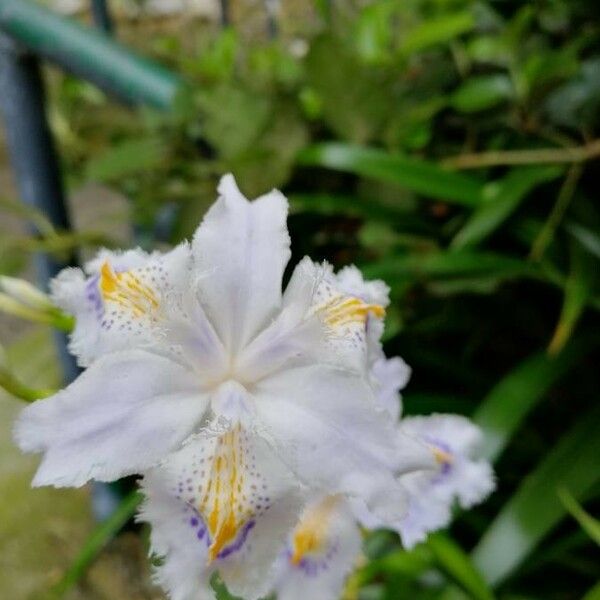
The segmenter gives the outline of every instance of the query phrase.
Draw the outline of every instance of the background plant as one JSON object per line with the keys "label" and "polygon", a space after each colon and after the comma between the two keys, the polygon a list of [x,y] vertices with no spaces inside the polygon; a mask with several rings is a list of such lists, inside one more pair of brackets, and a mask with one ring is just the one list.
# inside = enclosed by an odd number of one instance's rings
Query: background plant
{"label": "background plant", "polygon": [[[291,200],[290,227],[297,259],[306,253],[341,266],[355,261],[369,276],[385,278],[393,290],[387,338],[387,352],[401,354],[413,368],[413,378],[404,399],[406,413],[448,411],[471,415],[487,431],[487,454],[496,461],[498,491],[483,507],[457,518],[452,528],[409,553],[402,550],[395,536],[381,531],[365,540],[366,561],[349,583],[347,598],[381,599],[438,598],[598,598],[597,508],[600,489],[600,414],[597,403],[600,217],[597,206],[600,109],[600,8],[592,1],[379,0],[371,2],[318,3],[302,23],[289,24],[275,40],[246,35],[241,25],[221,31],[195,24],[145,37],[142,26],[123,25],[123,37],[182,73],[191,86],[168,116],[120,109],[89,85],[51,72],[51,114],[72,188],[93,180],[119,190],[132,201],[138,238],[146,246],[159,240],[174,243],[192,232],[213,197],[217,175],[233,170],[248,196],[280,186]],[[70,237],[50,231],[47,239],[5,243],[1,262],[4,273],[16,272],[23,250],[48,248],[57,251],[99,242],[93,231]],[[104,531],[91,540],[93,554],[112,533]],[[76,582],[87,561],[82,559],[68,576]]]}

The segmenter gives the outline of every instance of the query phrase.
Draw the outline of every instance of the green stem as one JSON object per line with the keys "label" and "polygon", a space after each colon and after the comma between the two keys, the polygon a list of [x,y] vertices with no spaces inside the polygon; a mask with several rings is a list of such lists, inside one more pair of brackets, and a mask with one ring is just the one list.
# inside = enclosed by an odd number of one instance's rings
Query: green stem
{"label": "green stem", "polygon": [[0,371],[0,387],[13,396],[19,399],[30,403],[45,398],[54,394],[57,390],[31,388],[25,385],[10,373]]}
{"label": "green stem", "polygon": [[108,519],[98,525],[72,564],[52,591],[52,598],[61,599],[81,578],[92,563],[105,547],[132,517],[144,498],[140,492],[134,491],[125,497]]}

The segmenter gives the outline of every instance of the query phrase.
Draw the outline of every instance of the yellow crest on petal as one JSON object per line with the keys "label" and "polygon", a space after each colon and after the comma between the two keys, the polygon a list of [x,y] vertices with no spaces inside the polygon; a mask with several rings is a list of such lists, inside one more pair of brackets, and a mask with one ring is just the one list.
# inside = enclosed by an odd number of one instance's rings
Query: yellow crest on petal
{"label": "yellow crest on petal", "polygon": [[208,528],[211,542],[209,549],[209,561],[213,561],[226,547],[235,542],[244,527],[253,516],[252,505],[249,501],[246,478],[246,472],[250,466],[246,462],[243,432],[239,424],[230,431],[219,437],[212,462],[211,469],[198,510],[202,515]]}
{"label": "yellow crest on petal", "polygon": [[331,516],[339,501],[338,496],[329,496],[320,503],[307,511],[293,533],[291,563],[297,566],[305,556],[309,554],[313,554],[323,550],[326,544]]}
{"label": "yellow crest on petal", "polygon": [[105,261],[100,270],[99,289],[104,301],[114,303],[122,309],[130,312],[136,317],[152,314],[159,308],[159,302],[152,288],[143,282],[132,270],[116,273],[112,268],[108,261]]}
{"label": "yellow crest on petal", "polygon": [[383,318],[385,315],[385,310],[383,306],[376,304],[367,303],[358,298],[352,297],[337,297],[332,300],[319,307],[318,310],[323,312],[326,324],[332,328],[336,328],[356,323],[365,323],[369,314],[373,314],[376,318]]}

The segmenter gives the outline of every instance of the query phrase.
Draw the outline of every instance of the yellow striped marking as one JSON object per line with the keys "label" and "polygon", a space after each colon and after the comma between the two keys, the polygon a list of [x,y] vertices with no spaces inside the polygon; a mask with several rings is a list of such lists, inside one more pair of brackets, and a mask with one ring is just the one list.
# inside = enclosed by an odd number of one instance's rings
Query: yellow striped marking
{"label": "yellow striped marking", "polygon": [[376,304],[365,303],[361,299],[352,297],[347,298],[337,297],[321,306],[318,310],[325,312],[325,321],[329,327],[335,328],[354,323],[365,323],[369,314],[373,314],[376,318],[383,318],[385,315],[385,310],[383,306]]}
{"label": "yellow striped marking", "polygon": [[239,425],[220,437],[218,441],[209,479],[199,509],[207,525],[211,541],[208,552],[208,561],[212,562],[226,546],[234,542],[242,527],[252,515],[247,498],[243,490],[245,465],[243,449],[240,438],[241,434],[241,429]]}
{"label": "yellow striped marking", "polygon": [[102,265],[100,272],[99,288],[104,301],[113,302],[122,308],[131,312],[136,318],[153,312],[159,307],[159,303],[152,289],[140,281],[140,279],[131,271],[127,271],[120,273],[115,273],[107,260]]}

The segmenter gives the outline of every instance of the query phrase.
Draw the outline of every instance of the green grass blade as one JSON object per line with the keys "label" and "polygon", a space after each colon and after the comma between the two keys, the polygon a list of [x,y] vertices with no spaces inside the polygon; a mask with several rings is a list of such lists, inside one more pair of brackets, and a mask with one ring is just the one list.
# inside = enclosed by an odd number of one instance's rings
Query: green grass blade
{"label": "green grass blade", "polygon": [[584,531],[600,546],[600,521],[596,519],[586,512],[568,490],[564,488],[560,488],[557,493],[560,500],[564,507],[579,524]]}
{"label": "green grass blade", "polygon": [[570,368],[583,355],[584,347],[581,342],[567,347],[556,357],[548,356],[545,352],[537,354],[526,359],[502,379],[498,383],[483,400],[473,417],[474,421],[484,430],[484,455],[491,460],[495,460],[501,453],[525,418],[550,389]]}
{"label": "green grass blade", "polygon": [[322,167],[355,174],[397,185],[428,197],[467,206],[477,206],[481,203],[483,186],[480,180],[444,169],[433,163],[396,154],[391,154],[383,150],[340,143],[324,143],[311,146],[301,151],[298,157],[299,164],[306,166]]}
{"label": "green grass blade", "polygon": [[469,594],[470,597],[477,600],[493,600],[494,596],[488,585],[469,557],[457,544],[448,537],[443,534],[434,534],[429,537],[427,543],[432,552],[436,562],[440,569],[444,571],[450,578]]}
{"label": "green grass blade", "polygon": [[483,192],[483,200],[481,204],[473,213],[465,224],[452,241],[451,246],[458,249],[476,245],[494,232],[518,207],[525,198],[539,185],[557,178],[563,172],[561,168],[544,166],[546,167],[527,167],[514,169],[503,179],[486,185]]}
{"label": "green grass blade", "polygon": [[600,406],[582,417],[571,430],[566,433],[536,469],[528,475],[517,491],[503,508],[486,532],[473,552],[474,563],[492,586],[498,585],[518,569],[521,564],[544,537],[567,514],[557,495],[557,490],[562,487],[568,488],[575,498],[581,497],[593,487],[600,478],[597,463],[600,452]]}
{"label": "green grass blade", "polygon": [[142,501],[141,493],[134,491],[124,498],[109,518],[98,525],[96,529],[88,539],[70,567],[53,590],[54,597],[61,598],[71,589],[84,574],[87,569],[107,544],[131,518]]}

